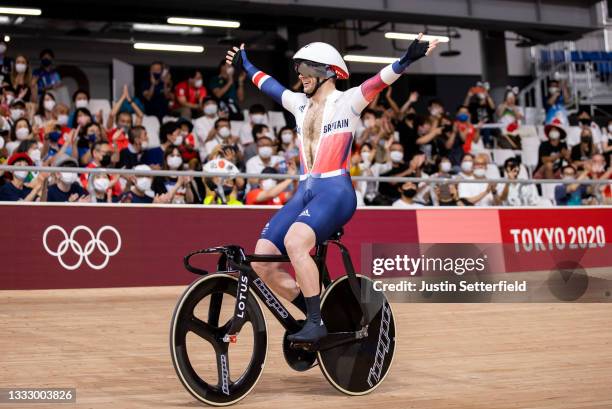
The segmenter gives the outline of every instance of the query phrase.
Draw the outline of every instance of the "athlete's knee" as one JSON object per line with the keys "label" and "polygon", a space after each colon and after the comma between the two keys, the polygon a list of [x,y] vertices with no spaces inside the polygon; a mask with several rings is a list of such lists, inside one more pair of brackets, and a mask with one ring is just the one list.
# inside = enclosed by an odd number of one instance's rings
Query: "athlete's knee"
{"label": "athlete's knee", "polygon": [[264,262],[253,262],[252,261],[251,266],[256,273],[265,281],[270,274],[274,271],[274,265],[278,263]]}
{"label": "athlete's knee", "polygon": [[291,228],[284,239],[284,245],[290,258],[294,261],[302,257],[310,257],[309,253],[315,242],[314,232],[310,228],[306,226],[306,228]]}

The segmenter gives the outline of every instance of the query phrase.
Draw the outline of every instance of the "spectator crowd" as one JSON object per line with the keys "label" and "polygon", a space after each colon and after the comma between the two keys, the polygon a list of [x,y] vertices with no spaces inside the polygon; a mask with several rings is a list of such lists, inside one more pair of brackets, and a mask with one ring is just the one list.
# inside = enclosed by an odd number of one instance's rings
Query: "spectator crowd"
{"label": "spectator crowd", "polygon": [[[7,56],[5,43],[0,49],[2,62],[0,113],[0,163],[11,165],[36,165],[66,168],[101,168],[189,170],[230,167],[235,170],[260,175],[256,178],[226,177],[160,177],[78,173],[74,172],[40,173],[24,171],[3,172],[0,181],[0,201],[17,201],[228,204],[284,204],[296,189],[296,180],[270,178],[274,174],[297,174],[301,161],[295,128],[271,125],[270,114],[262,104],[252,104],[244,118],[240,107],[244,100],[245,74],[221,62],[213,78],[205,79],[199,69],[192,70],[184,81],[174,84],[170,68],[162,62],[153,62],[136,95],[131,95],[127,86],[108,114],[92,111],[90,96],[86,90],[76,90],[69,105],[60,101],[57,92],[63,85],[52,50],[42,50],[36,65],[23,55]],[[383,90],[362,114],[362,124],[356,132],[351,154],[350,171],[352,176],[399,176],[448,179],[447,183],[395,183],[372,181],[353,181],[359,205],[389,205],[402,208],[433,205],[448,206],[611,204],[612,200],[611,184],[587,185],[576,183],[581,180],[609,180],[611,175],[612,120],[602,129],[593,121],[588,111],[579,111],[571,136],[566,105],[570,96],[565,83],[552,79],[546,97],[546,123],[539,138],[537,166],[525,166],[520,154],[527,130],[524,113],[517,103],[518,89],[508,87],[502,100],[497,102],[490,96],[488,84],[479,82],[468,90],[462,105],[448,108],[440,99],[429,99],[423,112],[415,108],[420,97],[417,91],[410,92],[406,101],[395,101],[392,87]],[[544,184],[488,183],[493,178],[524,179],[560,179],[550,190]],[[492,148],[515,152],[500,165],[492,162]],[[155,117],[160,125],[158,134],[150,135],[142,120],[147,117]],[[466,180],[483,181],[466,184]]]}

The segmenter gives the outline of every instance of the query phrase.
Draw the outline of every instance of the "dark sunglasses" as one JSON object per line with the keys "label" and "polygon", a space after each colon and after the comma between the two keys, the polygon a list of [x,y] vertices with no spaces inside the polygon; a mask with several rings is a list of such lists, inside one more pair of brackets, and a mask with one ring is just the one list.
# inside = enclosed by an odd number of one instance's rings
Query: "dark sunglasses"
{"label": "dark sunglasses", "polygon": [[302,75],[306,77],[328,77],[329,71],[326,65],[312,62],[304,60],[294,61],[294,68],[295,72]]}

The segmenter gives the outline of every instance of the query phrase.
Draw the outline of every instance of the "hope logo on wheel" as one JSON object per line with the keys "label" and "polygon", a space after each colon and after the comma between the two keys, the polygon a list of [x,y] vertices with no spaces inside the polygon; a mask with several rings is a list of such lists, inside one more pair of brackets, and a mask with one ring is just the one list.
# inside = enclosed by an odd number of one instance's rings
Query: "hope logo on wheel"
{"label": "hope logo on wheel", "polygon": [[[44,231],[42,239],[45,250],[52,256],[57,257],[61,266],[68,270],[74,270],[80,267],[84,260],[89,267],[96,270],[100,270],[106,267],[109,262],[111,257],[117,254],[121,248],[122,243],[120,235],[116,228],[109,226],[104,226],[100,228],[96,234],[87,226],[80,225],[73,228],[69,235],[65,229],[57,225],[51,225]],[[107,231],[115,235],[116,247],[110,251],[108,244],[102,240],[102,234]],[[48,241],[50,233],[54,231],[58,231],[62,239],[53,249]],[[76,239],[76,234],[81,231],[85,232],[89,236],[89,240],[84,243]],[[104,256],[103,260],[97,264],[91,260],[91,256],[97,251]],[[69,265],[64,258],[68,256],[69,251],[77,257],[76,261]]]}

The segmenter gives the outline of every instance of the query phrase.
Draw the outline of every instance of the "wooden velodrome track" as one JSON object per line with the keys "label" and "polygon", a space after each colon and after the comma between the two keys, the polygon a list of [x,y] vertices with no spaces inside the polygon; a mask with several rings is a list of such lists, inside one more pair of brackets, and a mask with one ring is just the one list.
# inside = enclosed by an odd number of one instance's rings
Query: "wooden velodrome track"
{"label": "wooden velodrome track", "polygon": [[[384,383],[369,396],[345,397],[330,386],[316,367],[305,373],[296,373],[285,364],[281,349],[281,328],[266,311],[271,334],[268,359],[262,378],[249,396],[236,406],[242,408],[373,408],[515,408],[612,408],[612,304],[393,304],[399,330],[397,352],[392,370]],[[26,404],[0,406],[20,408],[66,407],[89,408],[193,408],[202,406],[187,393],[178,380],[171,363],[168,344],[169,323],[175,303],[184,287],[140,288],[34,291],[0,291],[0,387],[77,387],[77,403],[64,405]]]}

